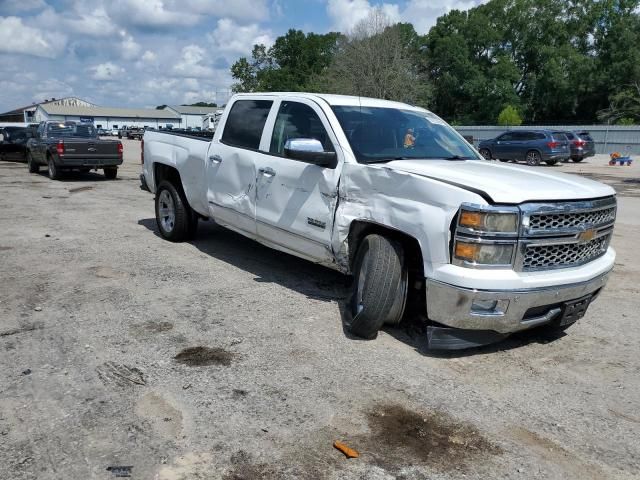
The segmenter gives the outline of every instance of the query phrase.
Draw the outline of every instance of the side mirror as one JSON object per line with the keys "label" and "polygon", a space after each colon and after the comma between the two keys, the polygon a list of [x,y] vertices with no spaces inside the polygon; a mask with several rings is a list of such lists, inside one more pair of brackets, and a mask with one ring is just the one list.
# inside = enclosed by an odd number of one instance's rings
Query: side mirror
{"label": "side mirror", "polygon": [[284,147],[284,153],[285,157],[301,161],[307,163],[325,167],[334,168],[337,164],[337,156],[335,152],[326,152],[321,142],[316,139],[297,138],[287,140]]}

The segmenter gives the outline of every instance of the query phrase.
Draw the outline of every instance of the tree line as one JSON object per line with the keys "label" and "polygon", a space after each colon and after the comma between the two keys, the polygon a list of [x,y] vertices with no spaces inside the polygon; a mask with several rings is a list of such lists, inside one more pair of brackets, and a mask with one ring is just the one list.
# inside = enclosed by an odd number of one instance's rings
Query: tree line
{"label": "tree line", "polygon": [[304,91],[361,95],[406,102],[427,107],[453,124],[495,124],[500,117],[505,123],[640,123],[640,0],[492,0],[467,11],[453,10],[442,16],[426,35],[419,35],[410,23],[392,24],[378,9],[348,33],[315,34],[291,29],[270,47],[255,44],[250,58],[242,57],[231,66],[235,92],[270,91]]}

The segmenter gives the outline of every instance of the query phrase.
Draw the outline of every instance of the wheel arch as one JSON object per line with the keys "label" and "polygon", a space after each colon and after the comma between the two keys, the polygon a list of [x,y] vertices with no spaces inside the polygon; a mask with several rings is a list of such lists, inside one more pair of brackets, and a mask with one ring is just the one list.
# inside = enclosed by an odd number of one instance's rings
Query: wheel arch
{"label": "wheel arch", "polygon": [[394,228],[368,220],[354,220],[350,226],[348,237],[349,253],[349,268],[351,269],[359,246],[364,238],[370,234],[377,234],[385,236],[401,244],[403,248],[407,260],[416,260],[416,263],[411,262],[410,265],[415,265],[422,275],[424,268],[422,250],[418,241],[416,238],[406,233]]}

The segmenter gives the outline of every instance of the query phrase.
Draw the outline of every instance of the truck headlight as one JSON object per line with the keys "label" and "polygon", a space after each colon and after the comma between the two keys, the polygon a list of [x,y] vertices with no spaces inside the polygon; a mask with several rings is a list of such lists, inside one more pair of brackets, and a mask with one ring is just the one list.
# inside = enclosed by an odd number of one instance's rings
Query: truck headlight
{"label": "truck headlight", "polygon": [[515,234],[518,232],[519,220],[519,215],[515,212],[487,212],[471,210],[467,210],[463,207],[460,212],[458,225],[462,228],[475,232],[492,233],[511,233]]}
{"label": "truck headlight", "polygon": [[481,265],[494,266],[511,266],[515,243],[502,244],[498,243],[483,243],[469,242],[458,239],[455,243],[454,250],[454,258],[459,261],[454,263],[463,264]]}

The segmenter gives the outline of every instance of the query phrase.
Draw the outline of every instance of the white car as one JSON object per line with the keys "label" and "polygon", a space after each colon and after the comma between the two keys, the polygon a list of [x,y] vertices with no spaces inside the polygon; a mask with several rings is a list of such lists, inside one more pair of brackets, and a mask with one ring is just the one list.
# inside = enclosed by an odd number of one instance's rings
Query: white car
{"label": "white car", "polygon": [[355,276],[347,328],[359,336],[372,339],[383,325],[399,323],[408,301],[423,303],[428,319],[428,339],[433,348],[462,348],[489,343],[514,332],[540,326],[561,331],[579,319],[602,289],[614,265],[615,251],[609,246],[616,214],[616,194],[611,187],[585,178],[487,161],[454,130],[432,112],[405,104],[368,98],[298,93],[236,94],[224,111],[212,140],[165,132],[149,131],[144,134],[142,183],[155,194],[157,226],[165,239],[181,242],[194,236],[199,218],[206,218],[266,245]]}
{"label": "white car", "polygon": [[111,129],[109,134],[112,136],[118,136],[119,134],[119,129],[115,127]]}

